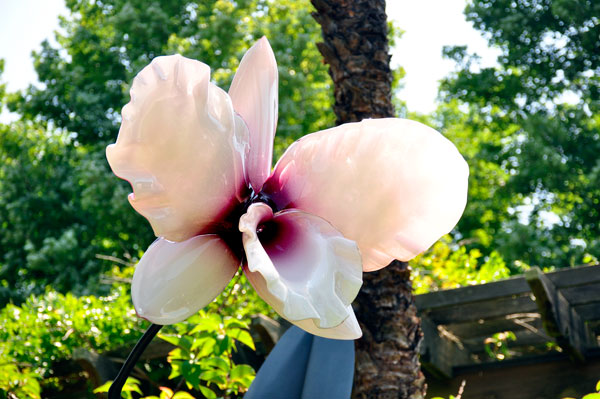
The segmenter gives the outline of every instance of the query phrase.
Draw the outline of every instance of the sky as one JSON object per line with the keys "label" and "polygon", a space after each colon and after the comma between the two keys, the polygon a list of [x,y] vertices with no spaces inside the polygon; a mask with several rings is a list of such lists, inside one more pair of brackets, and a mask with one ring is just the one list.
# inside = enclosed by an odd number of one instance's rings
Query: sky
{"label": "sky", "polygon": [[[462,13],[466,0],[387,0],[387,15],[405,32],[396,47],[392,49],[392,66],[402,65],[406,69],[405,87],[399,94],[411,111],[426,113],[435,109],[438,81],[452,71],[454,66],[453,62],[442,58],[441,54],[443,45],[468,45],[469,50],[480,54],[484,65],[493,64],[498,52],[489,48],[479,33],[466,21]],[[0,58],[5,59],[5,71],[1,80],[7,83],[9,91],[26,88],[28,84],[37,81],[30,53],[37,48],[45,38],[53,38],[53,33],[58,27],[58,14],[67,15],[63,0],[0,0]],[[6,120],[8,115],[2,114],[0,120]]]}

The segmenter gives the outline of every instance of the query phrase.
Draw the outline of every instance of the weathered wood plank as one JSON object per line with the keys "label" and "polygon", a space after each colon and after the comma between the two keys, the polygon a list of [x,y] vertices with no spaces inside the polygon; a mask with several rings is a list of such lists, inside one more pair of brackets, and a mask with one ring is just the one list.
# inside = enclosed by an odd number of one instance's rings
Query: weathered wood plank
{"label": "weathered wood plank", "polygon": [[[510,350],[527,346],[533,346],[537,347],[541,346],[545,346],[545,343],[553,340],[543,331],[534,332],[526,329],[519,329],[521,330],[512,331],[515,335],[516,340],[508,340],[506,343],[506,347]],[[462,340],[463,345],[471,352],[474,353],[485,352],[485,342],[492,335],[485,335],[483,336],[475,337]]]}
{"label": "weathered wood plank", "polygon": [[600,265],[596,265],[592,266],[587,266],[564,269],[548,273],[546,275],[557,288],[561,288],[593,283],[600,283]]}
{"label": "weathered wood plank", "polygon": [[462,399],[546,399],[568,397],[574,397],[579,398],[593,390],[600,375],[600,358],[596,357],[589,360],[585,365],[576,365],[571,363],[566,356],[555,355],[538,357],[538,361],[525,362],[520,359],[510,360],[499,362],[490,367],[478,366],[463,368],[455,368],[455,375],[451,381],[438,381],[433,378],[427,378],[428,390],[428,397],[456,395],[458,388],[464,379],[466,384]]}
{"label": "weathered wood plank", "polygon": [[448,324],[444,326],[455,335],[463,339],[467,339],[475,337],[490,336],[495,333],[505,331],[518,331],[522,329],[528,328],[516,322],[521,319],[530,328],[544,331],[539,313],[533,313],[513,314],[514,318],[508,318],[504,315],[494,319],[483,320],[475,322],[459,323]]}
{"label": "weathered wood plank", "polygon": [[581,305],[578,305],[574,307],[577,313],[585,320],[589,322],[592,321],[600,320],[600,303],[594,302],[596,303],[589,303]]}
{"label": "weathered wood plank", "polygon": [[515,295],[517,295],[529,292],[529,287],[523,277],[516,277],[510,279],[479,285],[464,287],[448,290],[433,292],[416,296],[416,306],[419,311],[462,304],[466,302],[473,302],[489,300]]}
{"label": "weathered wood plank", "polygon": [[448,379],[452,377],[453,367],[459,364],[467,364],[471,363],[469,352],[458,342],[438,328],[438,326],[427,317],[421,317],[421,328],[424,334],[424,340],[420,349],[420,360],[422,367],[432,374],[441,379]]}
{"label": "weathered wood plank", "polygon": [[427,309],[422,312],[422,314],[428,316],[437,324],[443,324],[458,323],[482,320],[492,319],[509,314],[534,312],[538,309],[535,303],[527,292],[527,295],[515,295],[508,297],[502,297],[491,300],[460,304],[460,305],[441,308]]}
{"label": "weathered wood plank", "polygon": [[594,284],[582,285],[574,287],[564,288],[559,291],[565,296],[565,297],[572,306],[573,306],[591,303],[596,303],[596,306],[600,307],[600,283],[598,284]]}

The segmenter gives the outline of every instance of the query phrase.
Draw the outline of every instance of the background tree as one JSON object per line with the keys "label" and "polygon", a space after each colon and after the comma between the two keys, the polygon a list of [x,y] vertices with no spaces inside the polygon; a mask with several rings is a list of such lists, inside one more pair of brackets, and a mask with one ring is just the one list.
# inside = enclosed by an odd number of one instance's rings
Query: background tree
{"label": "background tree", "polygon": [[[425,380],[420,370],[417,349],[422,336],[415,308],[409,269],[406,263],[396,261],[384,269],[365,274],[362,289],[355,303],[356,314],[363,332],[363,337],[356,341],[356,362],[353,398],[425,398]],[[391,98],[393,77],[389,64],[387,18],[385,12],[385,1],[311,0],[317,11],[314,16],[322,28],[324,42],[318,45],[328,66],[334,84],[335,102],[334,110],[337,117],[337,124],[359,121],[365,118],[378,118],[395,116]]]}
{"label": "background tree", "polygon": [[600,3],[590,0],[565,1],[539,0],[474,0],[464,10],[467,17],[501,53],[495,66],[482,68],[476,55],[467,53],[464,47],[445,48],[445,54],[458,63],[458,70],[443,82],[441,94],[447,103],[437,113],[437,123],[447,128],[447,133],[467,156],[472,173],[468,208],[457,229],[470,247],[481,249],[487,254],[496,249],[507,261],[514,273],[524,264],[561,267],[595,261],[600,251],[600,164],[597,157],[600,143]]}

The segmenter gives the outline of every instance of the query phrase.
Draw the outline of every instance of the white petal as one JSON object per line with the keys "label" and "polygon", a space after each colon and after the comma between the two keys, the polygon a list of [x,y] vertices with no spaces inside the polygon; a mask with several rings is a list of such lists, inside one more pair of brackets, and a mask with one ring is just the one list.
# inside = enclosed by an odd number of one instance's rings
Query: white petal
{"label": "white petal", "polygon": [[277,123],[278,109],[278,72],[274,54],[266,37],[262,37],[247,52],[242,59],[233,80],[229,91],[235,111],[239,113],[248,126],[250,137],[250,148],[246,158],[246,164],[249,181],[255,192],[259,192],[271,169],[273,146],[273,142]]}
{"label": "white petal", "polygon": [[213,300],[227,285],[239,267],[239,261],[224,242],[217,235],[201,235],[182,242],[173,242],[163,239],[156,240],[147,250],[135,269],[131,290],[133,303],[138,315],[154,323],[162,325],[177,323],[194,314]]}
{"label": "white petal", "polygon": [[279,208],[296,208],[321,217],[329,222],[346,237],[356,242],[361,250],[364,271],[376,270],[388,265],[393,259],[408,260],[426,249],[455,226],[463,212],[466,203],[468,176],[468,166],[453,144],[436,131],[420,123],[396,118],[387,118],[347,124],[303,137],[289,148],[277,164],[263,191],[273,199]]}
{"label": "white petal", "polygon": [[[309,332],[321,336],[353,339],[360,335],[360,329],[355,319],[350,304],[356,296],[362,283],[362,263],[356,244],[345,238],[327,222],[319,217],[296,210],[287,210],[273,215],[271,208],[265,204],[258,203],[250,206],[247,213],[240,218],[240,229],[248,264],[244,269],[249,279],[261,297],[275,309],[280,315]],[[335,327],[339,327],[334,331],[330,330]]]}
{"label": "white petal", "polygon": [[135,77],[131,90],[131,101],[122,110],[123,120],[116,143],[107,147],[107,158],[115,174],[131,183],[134,192],[128,197],[133,207],[150,221],[156,235],[174,241],[182,241],[201,233],[214,232],[224,215],[236,206],[247,189],[245,180],[244,159],[248,144],[248,131],[242,119],[235,115],[228,94],[211,83],[208,65],[176,55],[156,58]]}

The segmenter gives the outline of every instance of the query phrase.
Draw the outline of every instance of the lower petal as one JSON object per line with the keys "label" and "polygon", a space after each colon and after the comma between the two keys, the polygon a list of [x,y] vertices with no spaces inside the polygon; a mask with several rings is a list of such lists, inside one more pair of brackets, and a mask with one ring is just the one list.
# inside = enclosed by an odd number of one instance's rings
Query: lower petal
{"label": "lower petal", "polygon": [[248,265],[243,267],[249,280],[262,298],[274,308],[280,315],[312,334],[329,338],[346,339],[360,338],[361,332],[350,305],[358,293],[362,282],[362,262],[356,243],[345,238],[326,221],[316,216],[293,209],[283,211],[273,215],[271,208],[265,204],[253,204],[241,218],[239,227],[242,235]]}
{"label": "lower petal", "polygon": [[239,267],[239,261],[222,239],[215,235],[200,235],[182,242],[172,242],[161,238],[155,241],[147,250],[136,267],[131,288],[132,298],[137,314],[153,323],[163,325],[177,323],[194,314],[213,300],[227,285]]}

